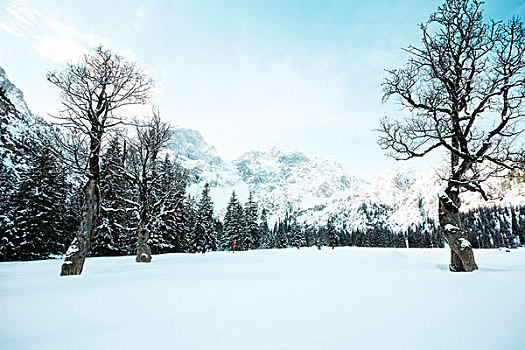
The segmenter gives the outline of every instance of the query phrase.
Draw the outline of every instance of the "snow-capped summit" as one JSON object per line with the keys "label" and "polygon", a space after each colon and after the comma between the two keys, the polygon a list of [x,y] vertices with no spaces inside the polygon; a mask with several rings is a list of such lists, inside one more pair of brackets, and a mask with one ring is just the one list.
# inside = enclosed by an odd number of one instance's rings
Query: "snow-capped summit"
{"label": "snow-capped summit", "polygon": [[253,151],[244,154],[233,162],[237,168],[243,180],[251,189],[264,207],[269,210],[271,215],[281,216],[322,204],[337,197],[347,195],[360,186],[364,181],[351,176],[343,169],[339,163],[320,158],[311,159],[295,148],[287,146],[278,146],[266,151]]}
{"label": "snow-capped summit", "polygon": [[4,69],[0,66],[0,88],[2,88],[5,93],[5,95],[13,105],[18,112],[24,116],[30,116],[31,113],[24,99],[23,94],[8,78],[6,73]]}
{"label": "snow-capped summit", "polygon": [[221,165],[223,162],[213,146],[209,146],[202,136],[201,133],[195,130],[184,128],[177,128],[173,130],[173,134],[167,146],[171,150],[180,157],[186,157],[187,159],[196,161],[200,160],[204,161],[210,165]]}
{"label": "snow-capped summit", "polygon": [[294,147],[287,145],[279,145],[271,148],[267,153],[271,156],[278,159],[282,164],[288,164],[292,166],[309,160],[304,153],[303,153],[298,149]]}
{"label": "snow-capped summit", "polygon": [[6,130],[8,132],[2,132],[2,137],[0,137],[0,161],[8,168],[17,173],[17,169],[24,167],[26,150],[25,147],[25,140],[40,129],[46,123],[39,117],[33,116],[28,107],[24,99],[23,94],[9,79],[4,69],[0,66],[0,124],[2,131]]}
{"label": "snow-capped summit", "polygon": [[310,158],[298,149],[290,146],[275,146],[268,150],[246,152],[232,162],[227,162],[221,159],[214,148],[206,143],[202,135],[196,130],[177,128],[168,144],[168,149],[190,173],[190,193],[197,196],[201,187],[206,181],[212,187],[211,192],[218,214],[222,212],[232,191],[235,190],[243,201],[247,195],[251,191],[262,206],[269,210],[270,216],[275,218],[314,206],[323,204],[332,199],[350,194],[366,182],[348,174],[339,163],[321,158]]}
{"label": "snow-capped summit", "polygon": [[256,186],[264,186],[271,190],[280,184],[287,184],[290,190],[294,184],[298,184],[302,187],[304,191],[313,193],[317,196],[322,197],[330,197],[335,190],[345,190],[349,188],[356,182],[361,181],[347,174],[339,163],[320,158],[309,159],[305,154],[294,148],[288,146],[272,147],[269,151],[252,151],[244,154],[233,162],[246,183]]}
{"label": "snow-capped summit", "polygon": [[[167,151],[185,168],[189,171],[190,177],[190,184],[195,185],[202,185],[208,182],[212,188],[221,187],[229,187],[233,186],[240,181],[239,175],[233,165],[222,160],[217,153],[215,147],[208,145],[201,133],[196,130],[184,128],[175,128],[170,139],[167,144]],[[191,193],[196,195],[198,186],[193,186],[196,193]]]}
{"label": "snow-capped summit", "polygon": [[276,146],[267,151],[253,151],[245,153],[235,160],[233,162],[246,183],[254,185],[262,184],[277,183],[291,174],[291,169],[298,165],[310,160],[301,152],[288,146]]}

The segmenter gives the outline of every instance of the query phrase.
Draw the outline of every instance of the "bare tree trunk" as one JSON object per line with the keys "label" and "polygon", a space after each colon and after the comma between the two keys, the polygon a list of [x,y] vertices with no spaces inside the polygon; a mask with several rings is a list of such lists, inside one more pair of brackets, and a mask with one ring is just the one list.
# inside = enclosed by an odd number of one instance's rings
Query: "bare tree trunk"
{"label": "bare tree trunk", "polygon": [[96,230],[98,217],[100,212],[100,203],[101,199],[99,186],[100,180],[100,168],[99,159],[101,140],[103,131],[99,126],[93,125],[90,143],[89,172],[88,180],[83,189],[84,195],[84,204],[82,212],[82,220],[77,235],[67,250],[64,262],[61,268],[61,276],[77,275],[81,274],[85,260],[89,252]]}
{"label": "bare tree trunk", "polygon": [[147,242],[149,238],[149,233],[147,227],[141,224],[138,233],[138,238],[137,251],[136,262],[150,262],[152,258],[151,253],[151,249]]}
{"label": "bare tree trunk", "polygon": [[[149,239],[148,220],[149,211],[148,194],[148,184],[146,180],[145,180],[140,188],[140,201],[141,205],[140,212],[140,221],[138,229],[138,236],[137,251],[136,262],[150,262],[152,258],[151,253],[151,249],[147,243]],[[144,169],[143,174],[143,180],[146,179],[146,173]]]}
{"label": "bare tree trunk", "polygon": [[459,198],[459,188],[449,184],[439,192],[439,222],[451,250],[451,261],[449,267],[450,271],[459,272],[469,272],[479,269],[475,261],[472,247],[468,239],[467,233],[463,231],[459,214],[459,208],[461,204]]}
{"label": "bare tree trunk", "polygon": [[94,235],[97,224],[100,202],[100,194],[98,184],[95,178],[90,178],[85,186],[83,190],[85,200],[82,212],[83,218],[78,233],[66,252],[65,258],[61,268],[61,276],[80,275],[83,269],[84,261],[88,254]]}

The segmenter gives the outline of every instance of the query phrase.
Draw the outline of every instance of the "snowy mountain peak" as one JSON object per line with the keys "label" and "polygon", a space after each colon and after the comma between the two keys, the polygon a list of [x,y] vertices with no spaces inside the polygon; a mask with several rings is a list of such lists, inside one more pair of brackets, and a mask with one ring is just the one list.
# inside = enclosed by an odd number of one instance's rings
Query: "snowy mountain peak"
{"label": "snowy mountain peak", "polygon": [[302,162],[309,161],[308,157],[298,149],[294,147],[287,145],[278,145],[280,146],[275,146],[270,149],[267,153],[272,157],[277,158],[281,163],[285,163],[290,165],[294,165]]}
{"label": "snowy mountain peak", "polygon": [[177,127],[168,144],[168,149],[190,173],[190,193],[197,196],[206,182],[210,184],[213,200],[217,207],[217,214],[221,214],[232,191],[236,190],[242,201],[250,190],[263,207],[269,210],[270,216],[277,217],[322,204],[337,197],[348,195],[366,183],[348,174],[339,163],[321,158],[310,158],[294,146],[275,146],[265,151],[251,151],[245,153],[231,163],[221,160],[214,147],[207,144],[199,131]]}
{"label": "snowy mountain peak", "polygon": [[196,161],[200,160],[205,162],[210,165],[220,165],[224,162],[218,155],[216,150],[213,146],[209,146],[199,131],[185,128],[175,128],[173,132],[172,136],[167,145],[168,149],[174,152],[179,157],[184,157],[190,160]]}
{"label": "snowy mountain peak", "polygon": [[30,116],[31,113],[24,99],[23,93],[13,84],[11,82],[8,78],[6,73],[4,69],[0,65],[0,86],[5,92],[6,97],[8,98],[13,105],[17,111],[25,116]]}
{"label": "snowy mountain peak", "polygon": [[233,162],[245,182],[253,185],[262,184],[277,184],[282,180],[290,176],[293,168],[301,164],[309,161],[308,157],[296,149],[288,146],[276,146],[267,151],[252,151],[244,154],[235,160]]}

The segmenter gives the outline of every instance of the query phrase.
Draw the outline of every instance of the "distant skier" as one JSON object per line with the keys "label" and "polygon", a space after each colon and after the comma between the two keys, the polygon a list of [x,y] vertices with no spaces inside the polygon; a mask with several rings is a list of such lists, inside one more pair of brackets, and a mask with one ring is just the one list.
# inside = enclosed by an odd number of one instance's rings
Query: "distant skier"
{"label": "distant skier", "polygon": [[204,240],[202,246],[202,253],[204,254],[207,250],[207,242],[208,241]]}
{"label": "distant skier", "polygon": [[235,241],[232,241],[232,250],[233,254],[235,252],[235,248],[236,244]]}

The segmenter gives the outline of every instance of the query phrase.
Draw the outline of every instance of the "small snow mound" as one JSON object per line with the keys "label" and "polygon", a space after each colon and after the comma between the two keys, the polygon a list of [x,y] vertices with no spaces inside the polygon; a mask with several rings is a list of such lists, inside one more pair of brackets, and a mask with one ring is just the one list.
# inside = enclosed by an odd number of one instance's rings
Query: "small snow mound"
{"label": "small snow mound", "polygon": [[456,226],[451,224],[446,224],[445,226],[445,230],[448,231],[457,231],[461,230]]}
{"label": "small snow mound", "polygon": [[463,250],[467,248],[471,247],[471,243],[467,240],[468,239],[462,238],[457,239],[459,240],[461,246],[461,250]]}
{"label": "small snow mound", "polygon": [[79,251],[79,249],[77,245],[76,244],[72,244],[68,249],[66,253],[67,256],[69,256]]}

